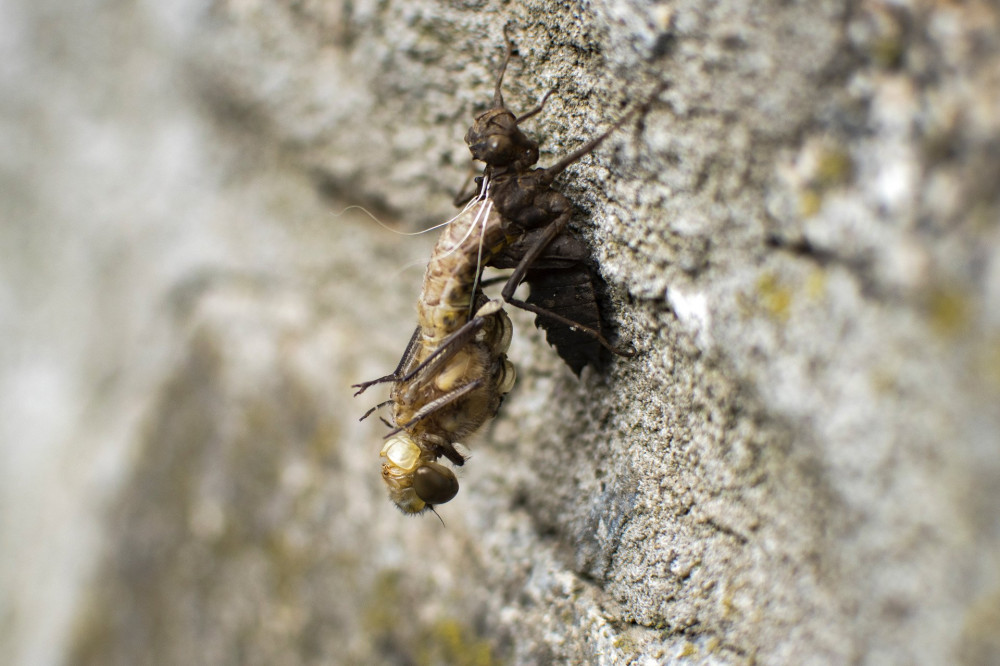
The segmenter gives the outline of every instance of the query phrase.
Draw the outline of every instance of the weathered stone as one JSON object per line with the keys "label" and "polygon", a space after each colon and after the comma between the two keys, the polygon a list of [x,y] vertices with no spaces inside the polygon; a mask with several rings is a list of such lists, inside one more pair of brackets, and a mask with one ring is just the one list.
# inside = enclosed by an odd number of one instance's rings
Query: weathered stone
{"label": "weathered stone", "polygon": [[[1000,660],[1000,114],[998,9],[990,3],[706,3],[429,1],[150,3],[59,3],[19,2],[4,10],[2,100],[2,271],[3,491],[0,643],[11,646],[12,663],[523,663],[992,663]],[[577,380],[524,315],[513,311],[518,385],[472,450],[458,497],[435,518],[405,519],[386,501],[377,470],[382,424],[355,421],[378,397],[352,400],[349,384],[390,371],[413,329],[415,299],[432,237],[400,237],[349,206],[362,204],[391,229],[412,232],[444,220],[469,167],[464,131],[489,100],[507,22],[518,49],[504,84],[507,104],[523,112],[554,89],[545,111],[526,123],[549,163],[583,143],[664,80],[671,83],[641,124],[629,124],[557,183],[580,208],[573,225],[595,251],[619,339],[641,353]]]}

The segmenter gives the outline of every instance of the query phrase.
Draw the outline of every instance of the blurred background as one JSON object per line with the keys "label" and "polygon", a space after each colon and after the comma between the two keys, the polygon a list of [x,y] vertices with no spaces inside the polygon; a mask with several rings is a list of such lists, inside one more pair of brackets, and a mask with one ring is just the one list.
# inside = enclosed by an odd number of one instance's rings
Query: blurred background
{"label": "blurred background", "polygon": [[[279,648],[255,654],[248,630],[272,645],[320,624],[309,650],[361,663],[371,651],[344,643],[371,619],[337,586],[353,584],[349,572],[360,560],[399,560],[405,553],[367,550],[365,535],[386,519],[398,521],[377,487],[377,430],[355,423],[368,404],[352,402],[347,385],[357,376],[381,374],[394,360],[368,351],[366,344],[403,348],[410,322],[391,332],[364,329],[357,315],[372,306],[409,320],[421,267],[403,277],[409,288],[380,296],[374,283],[428,246],[395,246],[386,232],[381,255],[368,219],[340,216],[301,166],[292,166],[278,138],[249,130],[259,125],[248,108],[225,109],[199,59],[212,48],[213,10],[209,2],[9,2],[0,5],[0,142],[0,216],[0,434],[0,661],[10,664],[107,663],[287,663]],[[309,583],[319,568],[339,583],[310,589],[336,617],[316,617],[292,599],[270,605],[262,596]],[[228,624],[242,639],[223,638],[214,622]],[[311,555],[313,538],[329,544]],[[234,604],[218,594],[231,589]]]}

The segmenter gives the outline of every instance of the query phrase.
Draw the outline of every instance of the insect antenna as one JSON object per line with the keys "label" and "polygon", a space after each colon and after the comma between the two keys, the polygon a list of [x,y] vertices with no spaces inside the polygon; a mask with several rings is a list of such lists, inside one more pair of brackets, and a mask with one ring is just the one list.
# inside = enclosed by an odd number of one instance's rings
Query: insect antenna
{"label": "insect antenna", "polygon": [[432,505],[427,505],[427,508],[438,518],[442,525],[442,526],[446,528],[446,525],[442,518],[435,509]]}
{"label": "insect antenna", "polygon": [[495,86],[493,101],[493,109],[501,109],[505,108],[501,90],[502,81],[504,76],[507,65],[512,56],[513,50],[513,43],[510,38],[508,32],[510,24],[506,24],[503,31],[506,47],[504,59],[500,68]]}

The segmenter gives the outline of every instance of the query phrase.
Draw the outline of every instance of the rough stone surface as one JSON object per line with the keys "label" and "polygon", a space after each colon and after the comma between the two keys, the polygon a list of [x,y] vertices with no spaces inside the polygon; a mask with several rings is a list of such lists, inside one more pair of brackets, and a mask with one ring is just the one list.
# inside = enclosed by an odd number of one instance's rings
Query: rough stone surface
{"label": "rough stone surface", "polygon": [[[984,664],[1000,662],[1000,14],[994,2],[704,2],[431,0],[144,2],[21,0],[0,7],[0,332],[0,553],[0,661],[18,664],[329,664],[761,663]],[[352,399],[349,385],[392,368],[412,329],[420,274],[433,238],[403,236],[450,217],[450,199],[470,170],[464,130],[490,98],[506,23],[518,47],[504,86],[508,105],[524,111],[554,89],[545,111],[527,123],[548,163],[586,141],[662,82],[670,82],[643,122],[630,124],[560,178],[559,186],[579,207],[573,223],[601,265],[618,338],[641,353],[577,380],[522,313],[513,312],[518,385],[472,449],[459,496],[435,518],[406,519],[386,501],[377,470],[382,424],[356,420],[379,396]]]}

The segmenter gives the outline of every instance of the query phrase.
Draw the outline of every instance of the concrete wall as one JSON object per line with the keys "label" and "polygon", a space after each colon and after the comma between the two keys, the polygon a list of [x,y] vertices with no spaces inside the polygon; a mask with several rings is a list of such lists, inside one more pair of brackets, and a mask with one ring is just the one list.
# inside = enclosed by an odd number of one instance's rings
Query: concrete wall
{"label": "concrete wall", "polygon": [[[0,457],[0,648],[17,664],[984,663],[1000,661],[1000,77],[1000,16],[995,4],[892,2],[384,1],[24,2],[0,9],[0,216]],[[505,100],[523,111],[554,89],[545,111],[527,124],[549,164],[598,132],[661,82],[671,83],[641,124],[632,123],[563,175],[557,186],[578,205],[573,226],[588,243],[605,279],[616,337],[641,353],[576,379],[523,313],[513,312],[518,386],[471,449],[459,496],[434,517],[404,518],[386,501],[377,469],[383,425],[357,419],[381,394],[352,399],[349,384],[390,371],[406,343],[432,235],[402,236],[446,219],[470,164],[463,132],[489,100],[508,22],[519,52],[506,73]]]}

